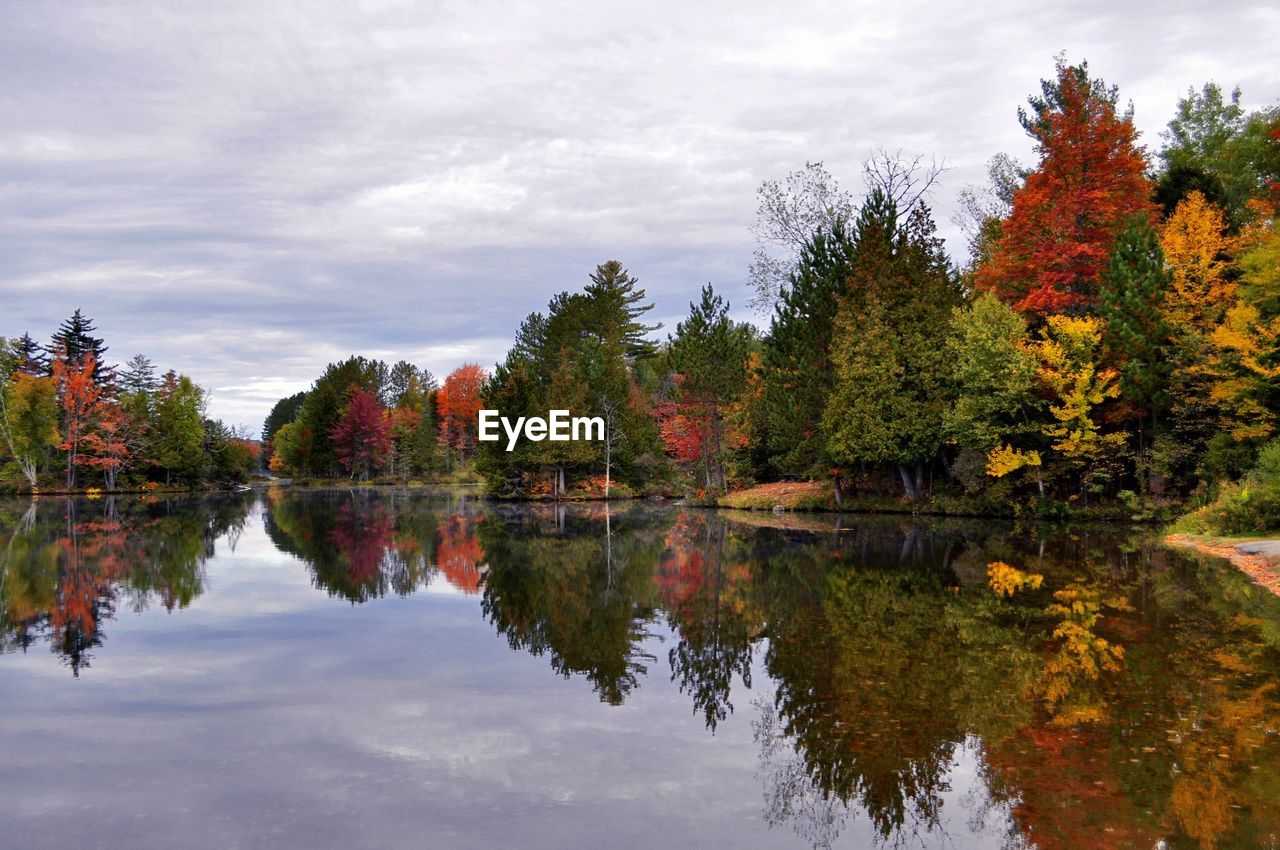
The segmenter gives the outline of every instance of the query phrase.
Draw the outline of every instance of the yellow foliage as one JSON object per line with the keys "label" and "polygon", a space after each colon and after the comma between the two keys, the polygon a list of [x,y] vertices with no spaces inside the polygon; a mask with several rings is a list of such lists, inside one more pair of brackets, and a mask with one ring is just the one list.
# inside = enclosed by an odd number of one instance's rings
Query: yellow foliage
{"label": "yellow foliage", "polygon": [[1026,588],[1037,589],[1043,584],[1043,575],[1025,572],[999,561],[988,564],[988,582],[993,591],[998,595],[1004,597],[1009,597]]}
{"label": "yellow foliage", "polygon": [[1023,452],[1007,445],[1002,445],[991,451],[987,459],[986,473],[990,476],[999,478],[1024,467],[1037,467],[1041,465],[1041,459],[1039,453],[1035,451]]}
{"label": "yellow foliage", "polygon": [[1173,280],[1164,305],[1165,319],[1180,335],[1190,331],[1207,334],[1220,322],[1235,296],[1236,286],[1227,276],[1230,265],[1229,255],[1235,251],[1238,242],[1227,234],[1227,220],[1221,209],[1205,199],[1202,193],[1193,190],[1177,207],[1164,226],[1161,236],[1161,245]]}
{"label": "yellow foliage", "polygon": [[1103,434],[1091,415],[1094,408],[1106,400],[1119,396],[1118,374],[1115,369],[1099,367],[1098,358],[1102,337],[1102,322],[1095,317],[1050,316],[1042,339],[1036,343],[1036,352],[1040,361],[1039,378],[1053,392],[1054,400],[1049,409],[1056,422],[1045,427],[1045,435],[1054,439],[1053,448],[1069,460],[1086,462],[1099,459],[1124,445],[1125,437],[1121,433]]}

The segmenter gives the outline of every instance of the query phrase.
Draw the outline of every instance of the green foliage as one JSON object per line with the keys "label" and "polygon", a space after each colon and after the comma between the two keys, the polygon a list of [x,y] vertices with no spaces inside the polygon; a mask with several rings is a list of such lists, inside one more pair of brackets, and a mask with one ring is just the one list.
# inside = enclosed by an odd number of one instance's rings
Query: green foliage
{"label": "green foliage", "polygon": [[1109,357],[1119,370],[1120,396],[1154,417],[1163,406],[1169,363],[1167,353],[1171,330],[1164,320],[1162,307],[1171,282],[1158,235],[1146,216],[1136,216],[1118,238],[1108,266],[1102,275],[1099,313],[1105,324],[1104,343]]}
{"label": "green foliage", "polygon": [[[946,410],[947,356],[949,317],[961,298],[956,281],[926,209],[918,208],[901,228],[894,202],[877,188],[867,199],[855,227],[856,261],[837,314],[832,356],[836,378],[823,418],[830,456],[837,464],[886,463],[900,466],[909,498],[918,499],[923,483],[922,465],[933,460],[940,450]],[[915,465],[914,478],[909,477],[906,466]]]}
{"label": "green foliage", "polygon": [[844,223],[839,221],[829,230],[817,230],[803,247],[795,269],[775,305],[770,330],[763,341],[761,365],[763,438],[774,471],[805,475],[825,475],[831,465],[826,454],[826,437],[820,421],[828,400],[834,371],[831,350],[838,300],[851,273],[855,254],[853,242]]}

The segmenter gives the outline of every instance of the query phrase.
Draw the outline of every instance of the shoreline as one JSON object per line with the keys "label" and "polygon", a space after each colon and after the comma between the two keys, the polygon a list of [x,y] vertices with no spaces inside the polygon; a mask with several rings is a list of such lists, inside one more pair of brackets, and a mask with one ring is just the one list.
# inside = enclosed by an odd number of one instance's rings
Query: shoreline
{"label": "shoreline", "polygon": [[1194,549],[1202,553],[1226,559],[1258,585],[1280,597],[1280,540],[1268,538],[1254,538],[1231,540],[1208,537],[1196,537],[1185,534],[1172,534],[1165,537],[1165,542],[1171,545]]}

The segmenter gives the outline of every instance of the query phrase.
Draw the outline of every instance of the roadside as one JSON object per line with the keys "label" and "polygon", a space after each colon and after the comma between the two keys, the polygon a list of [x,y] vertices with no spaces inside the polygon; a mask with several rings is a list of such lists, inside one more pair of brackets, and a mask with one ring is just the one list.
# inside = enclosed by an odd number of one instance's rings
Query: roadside
{"label": "roadside", "polygon": [[1195,549],[1204,553],[1225,558],[1247,575],[1256,583],[1280,597],[1280,539],[1225,539],[1206,537],[1196,537],[1184,534],[1173,534],[1166,537],[1166,543]]}

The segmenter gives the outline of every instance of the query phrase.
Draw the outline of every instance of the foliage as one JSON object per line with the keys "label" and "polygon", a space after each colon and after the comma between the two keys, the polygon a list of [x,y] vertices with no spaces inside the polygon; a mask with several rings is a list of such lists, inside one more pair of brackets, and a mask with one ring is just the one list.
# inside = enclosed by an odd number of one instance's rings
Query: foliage
{"label": "foliage", "polygon": [[1030,99],[1031,112],[1019,111],[1020,122],[1035,142],[1039,162],[1012,197],[1012,211],[1004,222],[990,261],[977,270],[974,282],[979,289],[995,293],[1021,311],[1036,317],[1092,309],[1097,301],[1099,284],[1116,236],[1133,215],[1151,215],[1151,189],[1131,113],[1117,110],[1117,90],[1088,75],[1087,62],[1073,67],[1059,57],[1055,79],[1042,81],[1042,95]]}

